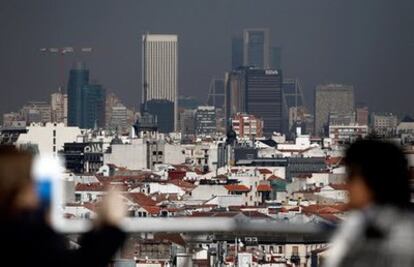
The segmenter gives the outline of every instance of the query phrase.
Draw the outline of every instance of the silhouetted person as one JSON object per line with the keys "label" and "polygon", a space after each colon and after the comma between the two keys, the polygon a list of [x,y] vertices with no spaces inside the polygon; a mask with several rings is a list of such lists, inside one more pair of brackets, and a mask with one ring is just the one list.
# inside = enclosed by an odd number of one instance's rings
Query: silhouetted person
{"label": "silhouetted person", "polygon": [[122,216],[122,212],[117,211],[113,212],[114,204],[103,204],[102,211],[98,216],[99,222],[95,229],[81,237],[80,248],[75,250],[68,250],[68,241],[64,236],[57,233],[49,226],[43,212],[39,212],[39,201],[31,175],[32,169],[32,157],[29,153],[17,150],[11,146],[0,146],[0,242],[1,266],[102,266],[106,266],[125,240],[125,235],[117,226]]}
{"label": "silhouetted person", "polygon": [[350,145],[345,154],[345,161],[347,172],[347,181],[349,193],[349,205],[353,210],[345,220],[334,237],[324,265],[328,267],[381,266],[414,266],[414,218],[410,206],[410,178],[407,160],[400,148],[394,144],[383,141],[366,139],[358,141]]}

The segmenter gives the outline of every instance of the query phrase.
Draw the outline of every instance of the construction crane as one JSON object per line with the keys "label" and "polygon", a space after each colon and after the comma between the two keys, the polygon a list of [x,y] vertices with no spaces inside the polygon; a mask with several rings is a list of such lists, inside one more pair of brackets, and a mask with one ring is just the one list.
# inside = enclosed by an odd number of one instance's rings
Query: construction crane
{"label": "construction crane", "polygon": [[40,52],[45,55],[55,55],[59,56],[59,78],[58,76],[59,82],[59,92],[63,88],[65,83],[64,78],[64,56],[69,54],[73,54],[78,52],[83,53],[90,53],[92,52],[92,48],[88,47],[84,47],[77,50],[75,50],[75,48],[68,46],[64,47],[60,47],[56,48],[57,47],[44,48],[40,48]]}

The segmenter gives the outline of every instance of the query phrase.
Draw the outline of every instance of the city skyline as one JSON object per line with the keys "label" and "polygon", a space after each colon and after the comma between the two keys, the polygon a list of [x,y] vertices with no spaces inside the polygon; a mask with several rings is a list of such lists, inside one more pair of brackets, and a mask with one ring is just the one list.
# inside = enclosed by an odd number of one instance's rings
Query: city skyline
{"label": "city skyline", "polygon": [[[414,9],[412,2],[402,0],[391,3],[387,1],[340,1],[326,5],[321,1],[290,3],[283,3],[276,1],[265,1],[261,4],[253,6],[249,1],[208,1],[180,1],[183,5],[165,4],[143,1],[113,7],[108,1],[98,5],[108,16],[107,22],[99,13],[92,19],[88,15],[95,7],[94,3],[84,4],[82,10],[74,9],[77,3],[63,3],[55,6],[50,0],[38,3],[16,2],[4,5],[1,26],[8,35],[8,39],[0,44],[1,56],[0,71],[4,87],[1,91],[11,90],[6,101],[0,101],[0,113],[10,112],[30,100],[44,100],[59,84],[59,57],[43,57],[38,50],[42,47],[58,47],[68,45],[76,47],[93,47],[93,52],[86,55],[67,55],[64,64],[66,80],[70,66],[75,59],[81,57],[95,74],[91,79],[96,79],[108,89],[115,92],[130,106],[139,107],[140,92],[135,89],[141,84],[139,63],[140,49],[136,44],[142,34],[147,31],[161,33],[177,33],[180,38],[180,75],[179,94],[195,96],[205,102],[211,77],[222,78],[231,64],[231,37],[247,28],[266,28],[270,29],[271,43],[282,48],[284,77],[301,79],[308,104],[313,102],[313,92],[318,84],[329,82],[351,84],[355,87],[357,101],[366,102],[371,110],[381,110],[400,113],[412,113],[410,102],[411,92],[410,87],[414,82],[411,74],[414,52],[414,38],[409,30],[414,21],[410,15]],[[145,15],[145,10],[151,10],[153,19]],[[75,12],[78,19],[74,22],[70,18]],[[289,14],[294,14],[298,17],[291,20]],[[213,13],[215,21],[208,21]],[[176,19],[175,14],[181,14],[180,19]],[[394,102],[387,101],[395,96]],[[105,21],[106,27],[99,23]],[[26,14],[29,9],[32,15]],[[26,77],[20,80],[23,73]]]}

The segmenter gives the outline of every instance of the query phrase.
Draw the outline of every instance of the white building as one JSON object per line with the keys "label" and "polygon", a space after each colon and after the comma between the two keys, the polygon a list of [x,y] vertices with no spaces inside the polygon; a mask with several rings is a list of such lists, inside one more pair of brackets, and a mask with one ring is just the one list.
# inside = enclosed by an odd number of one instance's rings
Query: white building
{"label": "white building", "polygon": [[349,143],[354,141],[358,138],[365,138],[368,134],[368,126],[366,125],[350,124],[352,125],[330,125],[329,128],[329,137],[332,141],[332,144],[340,144]]}
{"label": "white building", "polygon": [[51,117],[53,122],[62,123],[66,124],[67,126],[68,106],[68,101],[67,94],[63,94],[61,91],[54,93],[51,94]]}
{"label": "white building", "polygon": [[147,34],[142,35],[142,81],[144,90],[142,90],[142,101],[146,101],[154,99],[163,99],[168,100],[174,103],[174,128],[177,129],[177,121],[178,117],[177,113],[178,105],[177,101],[178,97],[177,89],[178,85],[178,36],[171,34]]}
{"label": "white building", "polygon": [[390,113],[378,114],[380,113],[373,113],[371,117],[371,121],[374,132],[379,135],[384,136],[389,136],[393,135],[396,131],[398,120],[397,116]]}
{"label": "white building", "polygon": [[65,123],[48,123],[44,124],[32,124],[27,127],[28,132],[20,135],[16,141],[16,145],[36,145],[38,148],[40,154],[52,154],[56,156],[58,151],[63,149],[64,143],[68,143],[75,142],[78,136],[82,135],[83,131],[78,127],[68,127],[63,124]]}
{"label": "white building", "polygon": [[112,144],[110,153],[104,153],[104,164],[113,164],[117,166],[126,168],[132,170],[140,170],[147,169],[147,145],[144,139],[134,139],[131,144]]}

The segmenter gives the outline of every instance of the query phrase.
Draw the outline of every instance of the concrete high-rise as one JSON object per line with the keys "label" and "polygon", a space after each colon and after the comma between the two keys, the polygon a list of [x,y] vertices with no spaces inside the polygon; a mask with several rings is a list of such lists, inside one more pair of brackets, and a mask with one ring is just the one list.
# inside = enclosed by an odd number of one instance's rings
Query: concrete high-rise
{"label": "concrete high-rise", "polygon": [[314,130],[316,135],[321,135],[323,136],[327,134],[327,128],[329,121],[329,115],[333,113],[340,114],[351,114],[354,110],[354,90],[353,86],[346,85],[340,84],[325,84],[317,86],[315,93],[315,125]]}
{"label": "concrete high-rise", "polygon": [[155,100],[168,100],[174,104],[174,130],[177,130],[178,94],[177,90],[178,86],[178,36],[171,34],[144,34],[142,37],[142,104],[145,106],[146,101]]}
{"label": "concrete high-rise", "polygon": [[264,69],[270,68],[270,52],[269,33],[269,29],[245,29],[243,33],[243,66],[251,66],[259,68]]}
{"label": "concrete high-rise", "polygon": [[216,131],[216,114],[215,107],[213,106],[199,106],[196,111],[195,114],[195,120],[196,134],[199,135],[213,135]]}
{"label": "concrete high-rise", "polygon": [[68,103],[67,94],[62,93],[59,89],[59,91],[51,94],[51,103],[50,101],[52,116],[52,121],[54,122],[67,124],[68,107]]}

